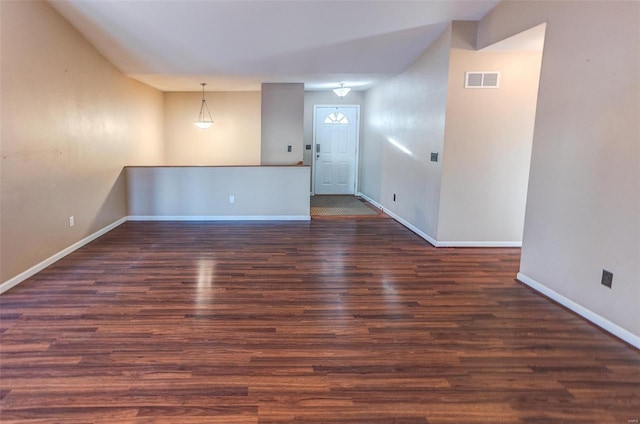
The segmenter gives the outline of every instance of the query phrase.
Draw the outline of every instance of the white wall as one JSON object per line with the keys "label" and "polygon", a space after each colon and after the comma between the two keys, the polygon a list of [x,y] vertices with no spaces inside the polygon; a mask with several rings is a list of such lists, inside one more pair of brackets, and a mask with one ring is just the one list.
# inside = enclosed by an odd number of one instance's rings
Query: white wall
{"label": "white wall", "polygon": [[[262,88],[261,101],[261,165],[286,165],[295,164],[303,160],[302,142],[303,138],[304,102],[304,83],[263,83]],[[290,153],[287,149],[288,145],[293,149]]]}
{"label": "white wall", "polygon": [[[360,191],[393,213],[401,217],[432,238],[436,238],[440,194],[441,162],[430,162],[430,152],[442,152],[444,140],[445,118],[451,28],[449,28],[432,44],[425,51],[407,71],[367,91],[364,118],[364,134],[361,138]],[[395,192],[397,201],[392,201]]]}
{"label": "white wall", "polygon": [[[45,2],[27,1],[1,1],[1,41],[0,58],[2,65],[0,96],[2,100],[1,123],[1,250],[0,281],[7,281],[60,251],[126,216],[127,204],[123,166],[133,163],[146,164],[162,162],[163,149],[163,100],[161,92],[125,77],[101,56],[86,40]],[[69,216],[75,216],[75,226],[69,227]]]}
{"label": "white wall", "polygon": [[[600,324],[609,322],[635,336],[630,338],[640,347],[640,51],[638,32],[640,21],[640,3],[633,1],[549,2],[523,1],[501,3],[480,22],[478,41],[481,47],[543,22],[547,22],[547,28],[535,126],[520,275],[530,283],[536,283],[602,318]],[[600,284],[602,268],[614,272],[613,289],[608,289]]]}
{"label": "white wall", "polygon": [[260,165],[261,148],[260,144],[261,132],[261,92],[209,92],[204,94],[214,121],[213,126],[207,129],[200,129],[192,123],[197,117],[201,102],[202,92],[165,92],[164,96],[165,114],[164,130],[165,138],[165,153],[164,164],[176,166],[201,165],[213,166],[228,165]]}
{"label": "white wall", "polygon": [[[128,185],[129,215],[135,219],[310,219],[310,213],[308,184],[310,168],[305,166],[248,166],[242,167],[230,166],[228,167],[126,167],[126,173]],[[232,204],[228,196],[234,196]]]}
{"label": "white wall", "polygon": [[[445,139],[442,157],[443,169],[437,239],[440,244],[480,244],[519,245],[522,239],[530,160],[542,51],[475,51],[477,28],[476,22],[453,22],[450,58]],[[499,89],[464,89],[464,80],[466,71],[497,71],[501,73]]]}

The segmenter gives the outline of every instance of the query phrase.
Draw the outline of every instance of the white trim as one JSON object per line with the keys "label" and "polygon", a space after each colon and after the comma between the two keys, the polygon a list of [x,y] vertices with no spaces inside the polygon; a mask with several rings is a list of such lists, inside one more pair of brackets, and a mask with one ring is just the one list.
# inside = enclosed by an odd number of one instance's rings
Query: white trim
{"label": "white trim", "polygon": [[383,211],[383,212],[391,217],[421,237],[434,246],[437,247],[437,241],[430,236],[407,221],[394,213],[384,208],[382,205],[360,192],[357,195],[363,198],[367,201]]}
{"label": "white trim", "polygon": [[439,247],[437,241],[433,238],[404,219],[394,213],[387,210],[383,209],[384,213],[395,219],[397,221],[424,239],[435,247]]}
{"label": "white trim", "polygon": [[124,223],[128,221],[237,221],[241,220],[252,221],[284,220],[293,221],[310,221],[310,215],[294,215],[290,216],[130,216],[124,217],[90,235],[60,251],[25,271],[6,281],[0,284],[0,295],[56,262],[66,256],[96,239]]}
{"label": "white trim", "polygon": [[380,204],[359,191],[358,195],[364,199],[414,232],[426,240],[435,247],[522,247],[522,242],[498,241],[437,241],[408,222],[394,213],[387,210]]}
{"label": "white trim", "polygon": [[640,336],[636,335],[592,311],[577,303],[556,292],[543,284],[538,282],[522,273],[519,272],[516,277],[519,281],[576,313],[596,325],[640,350]]}
{"label": "white trim", "polygon": [[60,251],[32,267],[10,279],[1,284],[0,285],[0,294],[5,292],[46,268],[59,260],[103,235],[127,221],[127,217],[124,217],[90,235]]}
{"label": "white trim", "polygon": [[437,247],[522,247],[522,241],[437,241]]}
{"label": "white trim", "polygon": [[310,215],[290,215],[258,216],[254,215],[242,216],[199,216],[171,215],[167,216],[153,215],[149,216],[145,215],[135,215],[133,216],[128,216],[128,220],[133,221],[308,221],[311,219]]}
{"label": "white trim", "polygon": [[384,209],[382,205],[377,202],[366,195],[358,191],[357,196],[362,198],[366,200],[366,201],[370,203],[375,207],[383,211],[384,211]]}

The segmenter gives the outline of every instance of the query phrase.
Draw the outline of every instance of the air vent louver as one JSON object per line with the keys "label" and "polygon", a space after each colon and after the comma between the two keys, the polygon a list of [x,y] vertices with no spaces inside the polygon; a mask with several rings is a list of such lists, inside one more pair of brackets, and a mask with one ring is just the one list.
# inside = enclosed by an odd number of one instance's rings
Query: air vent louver
{"label": "air vent louver", "polygon": [[500,74],[499,72],[494,71],[492,72],[465,72],[465,88],[499,88],[499,84]]}

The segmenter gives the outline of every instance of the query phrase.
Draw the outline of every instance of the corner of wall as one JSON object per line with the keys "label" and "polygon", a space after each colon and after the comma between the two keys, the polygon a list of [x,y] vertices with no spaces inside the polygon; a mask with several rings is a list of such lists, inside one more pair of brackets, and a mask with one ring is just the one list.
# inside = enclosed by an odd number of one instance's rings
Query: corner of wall
{"label": "corner of wall", "polygon": [[[304,137],[304,83],[263,83],[261,93],[261,165],[286,165],[295,164],[303,160],[302,141]],[[290,152],[288,146],[292,146]]]}
{"label": "corner of wall", "polygon": [[451,49],[476,50],[476,46],[478,30],[478,21],[453,21],[451,25]]}

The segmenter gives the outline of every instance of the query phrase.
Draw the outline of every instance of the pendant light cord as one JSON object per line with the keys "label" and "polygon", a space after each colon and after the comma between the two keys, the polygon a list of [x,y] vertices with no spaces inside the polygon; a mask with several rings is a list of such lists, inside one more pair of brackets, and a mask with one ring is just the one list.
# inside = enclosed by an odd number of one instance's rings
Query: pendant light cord
{"label": "pendant light cord", "polygon": [[205,95],[205,87],[206,83],[201,83],[202,87],[202,96],[200,113],[199,114],[198,121],[203,122],[205,122],[205,116],[204,112],[206,109],[206,112],[209,118],[209,122],[213,122],[213,120],[207,104],[206,102]]}

